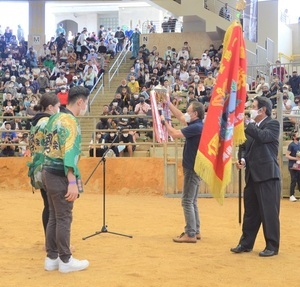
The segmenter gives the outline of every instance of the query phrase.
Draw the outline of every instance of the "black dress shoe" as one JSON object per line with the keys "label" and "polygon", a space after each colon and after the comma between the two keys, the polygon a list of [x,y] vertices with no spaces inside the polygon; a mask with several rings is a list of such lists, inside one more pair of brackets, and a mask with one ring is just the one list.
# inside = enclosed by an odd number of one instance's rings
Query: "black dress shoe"
{"label": "black dress shoe", "polygon": [[278,251],[268,250],[270,249],[266,249],[262,251],[259,253],[260,258],[261,257],[270,257],[278,254]]}
{"label": "black dress shoe", "polygon": [[250,252],[253,250],[251,249],[246,248],[240,244],[238,245],[234,248],[231,248],[230,251],[234,253],[237,253]]}

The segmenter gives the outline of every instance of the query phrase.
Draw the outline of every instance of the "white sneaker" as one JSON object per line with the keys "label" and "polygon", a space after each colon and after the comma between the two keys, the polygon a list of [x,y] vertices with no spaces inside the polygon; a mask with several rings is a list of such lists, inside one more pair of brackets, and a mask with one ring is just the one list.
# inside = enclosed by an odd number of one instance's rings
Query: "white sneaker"
{"label": "white sneaker", "polygon": [[291,197],[290,195],[289,201],[293,202],[297,201],[297,199],[293,194]]}
{"label": "white sneaker", "polygon": [[59,271],[63,273],[67,273],[76,271],[80,271],[86,269],[89,265],[89,261],[85,260],[80,260],[76,259],[71,256],[68,263],[64,263],[60,258],[59,261]]}
{"label": "white sneaker", "polygon": [[59,260],[58,258],[54,259],[51,259],[48,257],[45,258],[44,269],[47,271],[51,271],[58,270],[59,268]]}

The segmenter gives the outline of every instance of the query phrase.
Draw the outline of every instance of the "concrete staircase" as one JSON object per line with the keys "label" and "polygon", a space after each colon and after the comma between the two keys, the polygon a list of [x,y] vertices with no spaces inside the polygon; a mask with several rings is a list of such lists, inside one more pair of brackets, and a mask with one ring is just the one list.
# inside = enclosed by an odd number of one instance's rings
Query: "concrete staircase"
{"label": "concrete staircase", "polygon": [[[115,75],[111,83],[109,89],[108,74],[107,74],[114,61],[115,60],[110,60],[110,63],[107,63],[107,67],[105,68],[106,74],[104,74],[104,92],[100,91],[92,103],[90,113],[86,116],[79,119],[81,127],[82,133],[82,147],[83,155],[88,155],[88,149],[89,151],[88,145],[92,137],[92,130],[95,128],[96,124],[99,120],[100,116],[102,112],[103,105],[108,104],[113,100],[117,87],[121,84],[121,80],[127,77],[127,73],[128,74],[133,63],[133,61],[129,59],[130,52],[125,60],[127,61],[122,63],[119,69],[119,73]],[[92,99],[97,90],[97,86],[93,92],[90,96]],[[96,85],[99,86],[100,84]]]}

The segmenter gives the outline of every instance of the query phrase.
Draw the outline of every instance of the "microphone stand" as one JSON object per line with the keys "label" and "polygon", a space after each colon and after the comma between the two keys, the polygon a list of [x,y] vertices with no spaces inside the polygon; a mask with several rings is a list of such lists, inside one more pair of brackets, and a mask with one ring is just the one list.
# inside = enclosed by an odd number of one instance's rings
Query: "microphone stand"
{"label": "microphone stand", "polygon": [[108,233],[112,234],[126,237],[133,238],[133,236],[119,233],[110,231],[109,232],[106,223],[106,180],[105,182],[106,176],[106,156],[108,152],[112,147],[116,140],[121,130],[122,129],[118,129],[114,139],[113,140],[110,145],[104,153],[102,157],[94,169],[85,183],[85,185],[87,184],[100,164],[101,163],[103,163],[103,224],[101,230],[82,238],[82,240],[85,240],[89,238],[94,236],[99,235],[102,233]]}

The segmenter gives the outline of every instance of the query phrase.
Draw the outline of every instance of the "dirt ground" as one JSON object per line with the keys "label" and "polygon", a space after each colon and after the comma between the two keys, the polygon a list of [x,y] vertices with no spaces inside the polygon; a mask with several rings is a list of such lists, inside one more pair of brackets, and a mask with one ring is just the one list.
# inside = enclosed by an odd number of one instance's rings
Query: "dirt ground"
{"label": "dirt ground", "polygon": [[[184,224],[180,198],[167,198],[158,192],[159,188],[137,189],[131,193],[130,189],[132,178],[123,181],[123,188],[118,192],[108,190],[106,200],[106,223],[110,231],[134,236],[129,238],[108,233],[102,233],[86,240],[81,239],[101,229],[103,223],[102,190],[95,191],[95,183],[88,185],[85,192],[75,204],[72,228],[72,244],[75,248],[74,257],[90,260],[90,267],[85,271],[66,274],[62,274],[57,271],[47,272],[42,269],[45,255],[43,234],[41,220],[42,200],[38,191],[33,195],[28,186],[24,166],[9,168],[8,162],[0,161],[0,192],[1,196],[0,215],[0,287],[39,287],[43,286],[78,287],[103,286],[115,287],[162,286],[195,286],[200,287],[253,286],[257,287],[280,286],[299,286],[300,278],[298,267],[300,260],[300,235],[299,214],[300,202],[292,203],[283,198],[281,205],[281,246],[279,255],[271,258],[259,258],[258,253],[265,248],[262,232],[259,233],[253,252],[241,254],[231,254],[229,249],[237,244],[241,231],[238,221],[238,202],[236,198],[227,198],[222,207],[212,198],[199,198],[202,239],[195,244],[177,244],[172,242],[172,238],[182,233]],[[109,184],[112,179],[107,175]],[[92,169],[94,165],[89,165],[88,169]],[[162,184],[160,178],[156,184]],[[158,178],[152,178],[155,183]]]}

